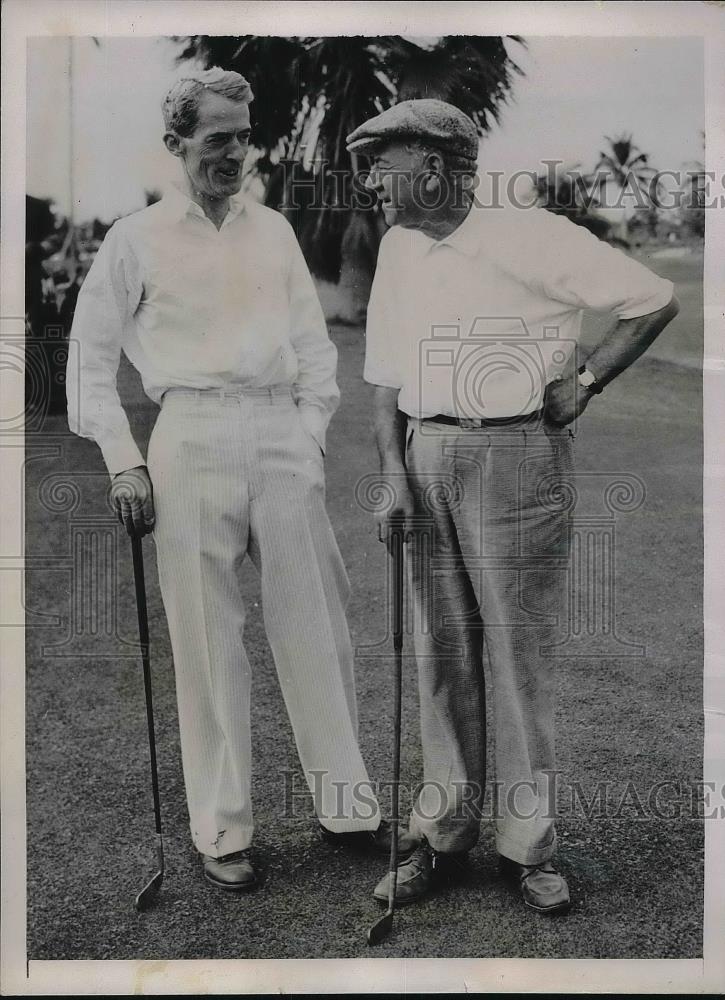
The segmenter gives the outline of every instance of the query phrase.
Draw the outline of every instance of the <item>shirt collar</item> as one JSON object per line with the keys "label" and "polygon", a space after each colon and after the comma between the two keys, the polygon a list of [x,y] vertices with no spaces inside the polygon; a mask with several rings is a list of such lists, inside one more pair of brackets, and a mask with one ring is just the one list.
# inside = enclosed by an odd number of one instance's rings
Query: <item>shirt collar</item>
{"label": "shirt collar", "polygon": [[424,237],[426,243],[425,252],[430,254],[436,247],[449,246],[468,256],[474,256],[480,249],[483,234],[481,226],[483,209],[476,206],[475,201],[471,206],[468,214],[460,225],[450,234],[442,240],[436,240],[429,237]]}
{"label": "shirt collar", "polygon": [[[169,217],[174,221],[180,221],[186,217],[195,215],[206,219],[203,209],[175,184],[170,184],[164,192],[162,200],[163,207]],[[223,224],[226,224],[245,210],[245,198],[240,194],[230,196],[229,203],[229,209]]]}

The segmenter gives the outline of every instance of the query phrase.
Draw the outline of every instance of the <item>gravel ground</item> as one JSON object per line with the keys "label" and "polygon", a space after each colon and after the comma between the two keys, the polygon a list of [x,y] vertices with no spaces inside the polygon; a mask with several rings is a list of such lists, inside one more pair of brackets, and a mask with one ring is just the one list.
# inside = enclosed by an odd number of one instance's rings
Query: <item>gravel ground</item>
{"label": "gravel ground", "polygon": [[[154,838],[141,668],[134,654],[135,612],[128,544],[118,528],[108,558],[115,558],[107,604],[93,615],[81,602],[90,582],[68,572],[75,539],[114,527],[103,506],[107,482],[96,446],[69,436],[56,416],[28,444],[26,499],[28,538],[27,610],[28,956],[32,959],[145,959],[369,957],[364,931],[381,912],[370,894],[386,863],[320,842],[309,798],[297,797],[292,815],[284,816],[285,790],[303,782],[262,625],[258,581],[249,567],[242,582],[249,613],[245,639],[253,671],[255,854],[262,885],[249,896],[226,896],[206,886],[190,841],[181,769],[172,663],[149,539],[145,544],[167,877],[155,908],[139,916],[132,899],[154,870]],[[683,309],[657,355],[641,360],[592,403],[576,434],[578,470],[637,475],[646,488],[642,506],[616,519],[616,632],[622,641],[644,645],[647,655],[559,660],[560,863],[571,884],[573,907],[568,915],[552,920],[528,913],[498,871],[488,823],[467,867],[429,899],[399,915],[393,936],[375,952],[376,957],[692,958],[702,955],[703,827],[689,798],[702,772],[702,673],[701,378],[696,368],[702,317],[697,266],[661,261],[656,270],[677,267]],[[327,461],[328,506],[354,589],[348,616],[356,645],[361,744],[372,777],[384,780],[390,770],[390,659],[369,648],[384,636],[384,553],[353,497],[357,478],[376,468],[370,428],[370,390],[362,383],[363,339],[360,330],[340,327],[332,331],[339,350],[343,404],[331,427]],[[421,777],[414,664],[407,646],[404,667],[403,781],[412,787]],[[126,369],[122,381],[136,434],[144,443],[156,413]],[[577,780],[589,800],[599,782],[608,781],[607,802],[589,818],[566,789]],[[678,815],[667,820],[654,814],[648,791],[665,780],[660,803]],[[78,488],[77,504],[55,483],[66,472]],[[86,623],[80,636],[70,625],[73,617]],[[684,365],[654,359],[678,354]],[[594,501],[595,480],[582,497]]]}

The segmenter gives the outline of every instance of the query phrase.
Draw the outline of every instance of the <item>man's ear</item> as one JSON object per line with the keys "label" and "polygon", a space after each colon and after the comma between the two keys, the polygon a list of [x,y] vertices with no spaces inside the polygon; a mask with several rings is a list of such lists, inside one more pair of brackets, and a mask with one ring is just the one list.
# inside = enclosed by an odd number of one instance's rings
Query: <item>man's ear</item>
{"label": "man's ear", "polygon": [[437,177],[441,177],[444,173],[445,169],[444,158],[440,153],[434,150],[427,153],[424,163],[424,167],[427,173],[432,174]]}
{"label": "man's ear", "polygon": [[440,192],[444,177],[444,160],[441,154],[435,151],[432,151],[426,154],[423,165],[424,189],[429,192]]}
{"label": "man's ear", "polygon": [[163,140],[164,144],[169,152],[176,156],[181,156],[183,153],[183,140],[178,134],[172,131],[164,133]]}

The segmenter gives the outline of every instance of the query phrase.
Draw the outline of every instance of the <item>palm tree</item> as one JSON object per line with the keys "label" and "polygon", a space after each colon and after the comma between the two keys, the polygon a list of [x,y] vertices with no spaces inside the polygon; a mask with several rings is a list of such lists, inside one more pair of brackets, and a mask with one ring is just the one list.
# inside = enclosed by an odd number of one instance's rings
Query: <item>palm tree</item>
{"label": "palm tree", "polygon": [[649,165],[649,156],[641,151],[634,143],[632,134],[623,133],[613,138],[605,136],[610,149],[600,152],[598,161],[594,169],[594,174],[600,197],[603,189],[610,185],[615,190],[617,203],[614,207],[609,204],[610,198],[606,195],[604,210],[600,209],[603,214],[614,212],[618,217],[612,218],[618,237],[627,243],[629,221],[635,210],[635,206],[623,204],[623,192],[631,193],[637,203],[637,207],[656,210],[660,188],[657,170]]}
{"label": "palm tree", "polygon": [[594,178],[590,175],[581,174],[577,163],[561,173],[557,171],[553,178],[548,172],[539,174],[534,183],[538,205],[555,214],[560,214],[576,224],[582,226],[602,239],[608,238],[611,227],[608,221],[596,214],[599,204],[595,189]]}
{"label": "palm tree", "polygon": [[[678,215],[687,232],[699,238],[703,238],[705,234],[705,194],[706,178],[705,163],[699,159],[694,159],[685,164],[687,179],[685,183],[684,202],[681,206]],[[705,153],[705,131],[700,131],[703,154]]]}
{"label": "palm tree", "polygon": [[[348,319],[358,320],[366,304],[384,221],[360,188],[360,162],[346,150],[345,137],[360,124],[400,100],[431,96],[453,103],[472,117],[482,135],[496,122],[512,88],[515,76],[522,73],[500,37],[446,36],[423,43],[396,36],[356,36],[291,38],[258,36],[197,36],[183,36],[178,61],[193,59],[207,67],[216,65],[242,73],[249,81],[256,96],[253,105],[253,142],[257,155],[250,172],[265,185],[265,203],[282,211],[294,225],[313,274],[345,288],[350,298]],[[524,45],[520,38],[511,36],[513,42]]]}

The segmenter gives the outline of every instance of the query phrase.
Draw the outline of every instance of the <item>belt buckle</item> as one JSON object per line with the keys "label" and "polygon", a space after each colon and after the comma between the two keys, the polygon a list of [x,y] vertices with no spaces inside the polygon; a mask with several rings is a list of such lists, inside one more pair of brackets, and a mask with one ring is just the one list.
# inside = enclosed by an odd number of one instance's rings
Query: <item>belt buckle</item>
{"label": "belt buckle", "polygon": [[467,417],[463,418],[459,418],[459,424],[461,428],[466,430],[481,429],[484,423],[483,419],[479,418],[472,418]]}

